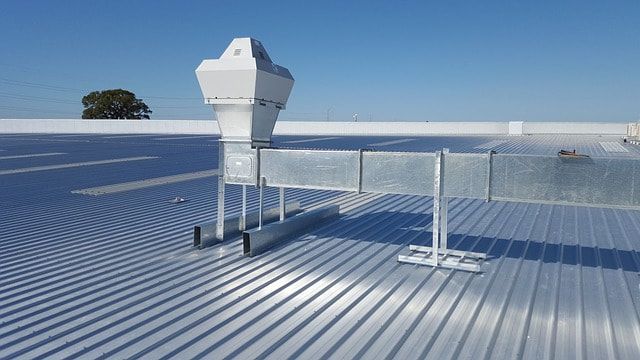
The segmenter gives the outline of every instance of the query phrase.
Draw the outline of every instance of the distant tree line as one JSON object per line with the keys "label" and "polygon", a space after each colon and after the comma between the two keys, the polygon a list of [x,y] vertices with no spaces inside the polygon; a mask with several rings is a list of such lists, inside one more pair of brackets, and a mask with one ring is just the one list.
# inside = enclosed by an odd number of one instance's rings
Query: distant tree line
{"label": "distant tree line", "polygon": [[141,100],[136,98],[135,94],[127,90],[121,89],[109,89],[111,90],[93,91],[82,98],[82,103],[84,107],[82,115],[82,119],[150,119],[149,114],[153,113],[146,104]]}

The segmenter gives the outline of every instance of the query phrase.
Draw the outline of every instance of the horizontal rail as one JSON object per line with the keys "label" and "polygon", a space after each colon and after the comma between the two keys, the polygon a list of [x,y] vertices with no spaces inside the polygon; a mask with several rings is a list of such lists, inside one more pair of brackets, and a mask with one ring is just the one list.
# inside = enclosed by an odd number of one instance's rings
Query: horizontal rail
{"label": "horizontal rail", "polygon": [[243,232],[243,254],[251,257],[265,252],[274,246],[298,234],[309,232],[314,228],[339,217],[339,205],[330,205],[317,209],[308,211],[286,219],[285,221],[274,222],[264,226],[260,229],[256,229]]}
{"label": "horizontal rail", "polygon": [[[194,226],[194,247],[198,247],[202,249],[210,246],[220,241],[216,238],[216,221],[213,221]],[[225,218],[224,230],[225,228],[224,238],[238,236],[243,232],[240,228],[240,215],[236,215]],[[263,223],[269,223],[279,220],[280,216],[280,210],[278,206],[264,211],[263,216]],[[293,216],[302,212],[299,200],[286,203],[286,216]],[[259,217],[258,211],[246,213],[246,229],[258,227]]]}

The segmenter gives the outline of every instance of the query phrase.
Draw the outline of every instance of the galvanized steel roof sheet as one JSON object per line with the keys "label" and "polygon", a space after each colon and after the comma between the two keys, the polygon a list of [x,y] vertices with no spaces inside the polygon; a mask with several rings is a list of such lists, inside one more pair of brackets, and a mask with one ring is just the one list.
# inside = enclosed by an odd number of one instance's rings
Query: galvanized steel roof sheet
{"label": "galvanized steel roof sheet", "polygon": [[[397,263],[396,256],[408,252],[407,244],[429,244],[431,198],[408,196],[289,190],[288,198],[301,200],[304,207],[332,202],[343,204],[343,218],[288,242],[261,256],[243,258],[239,238],[202,251],[191,248],[192,225],[215,218],[215,178],[209,177],[98,196],[71,194],[73,190],[218,168],[216,138],[177,136],[175,140],[154,140],[153,136],[129,138],[92,135],[68,137],[52,135],[0,136],[2,156],[58,152],[62,155],[0,160],[1,170],[141,156],[158,156],[153,159],[0,176],[0,358],[290,358],[607,358],[636,359],[640,357],[640,215],[637,211],[453,199],[450,204],[449,243],[455,248],[489,253],[481,275]],[[499,152],[554,154],[561,148],[601,156],[640,156],[639,147],[626,145],[627,153],[609,153],[599,142],[619,142],[617,138],[582,136],[528,136],[520,137],[460,137],[400,138],[331,138],[295,145],[340,148],[368,147],[382,150],[431,151],[448,146],[452,152],[483,152],[492,147]],[[229,212],[239,212],[239,187],[229,186]],[[283,145],[304,138],[278,137],[275,145]],[[277,203],[277,191],[267,191],[267,204]],[[176,195],[189,200],[178,205],[167,202]],[[256,208],[257,194],[250,190],[249,206]]]}

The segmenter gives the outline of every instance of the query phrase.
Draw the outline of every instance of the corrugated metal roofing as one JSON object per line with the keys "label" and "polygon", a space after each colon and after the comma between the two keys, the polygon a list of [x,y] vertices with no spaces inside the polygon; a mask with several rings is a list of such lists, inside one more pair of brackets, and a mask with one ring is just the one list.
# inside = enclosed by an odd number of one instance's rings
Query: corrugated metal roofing
{"label": "corrugated metal roofing", "polygon": [[[0,176],[0,358],[229,358],[597,358],[638,359],[640,355],[640,214],[636,211],[452,199],[449,209],[450,244],[457,248],[489,253],[481,275],[397,263],[396,256],[408,252],[407,244],[429,244],[432,199],[408,196],[288,190],[288,199],[300,199],[305,206],[329,202],[343,203],[343,218],[252,259],[243,257],[239,238],[202,251],[191,249],[192,225],[215,217],[216,179],[211,177],[99,196],[72,195],[71,190],[213,169],[217,168],[217,144],[201,137],[155,140],[151,137],[31,135],[0,137],[3,156],[56,152],[66,155],[0,160],[0,170],[141,156],[159,156],[148,160]],[[499,152],[554,154],[561,148],[601,156],[640,156],[639,147],[624,145],[629,153],[607,153],[599,143],[620,141],[610,137],[527,136],[523,137],[435,137],[404,141],[399,138],[330,138],[298,145],[337,148],[358,148],[377,143],[380,150],[429,151],[448,146],[454,152],[488,150],[477,146],[490,143]],[[229,186],[229,212],[239,211],[239,187]],[[279,137],[275,145],[292,146],[284,142],[311,138]],[[277,192],[267,190],[267,204],[277,203]],[[176,195],[190,200],[179,205],[167,202]],[[252,189],[249,199],[251,208],[256,208],[257,195]]]}

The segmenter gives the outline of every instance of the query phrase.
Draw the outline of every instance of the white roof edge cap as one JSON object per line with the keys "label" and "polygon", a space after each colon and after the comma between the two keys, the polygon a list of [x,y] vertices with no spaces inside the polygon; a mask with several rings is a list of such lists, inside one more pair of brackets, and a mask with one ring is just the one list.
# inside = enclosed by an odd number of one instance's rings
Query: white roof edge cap
{"label": "white roof edge cap", "polygon": [[255,144],[269,142],[279,111],[284,109],[293,86],[294,80],[288,69],[273,63],[268,53],[260,41],[249,37],[233,39],[226,49],[218,59],[211,59],[203,60],[196,70],[196,75],[202,91],[205,103],[213,105],[223,139],[248,140]]}

